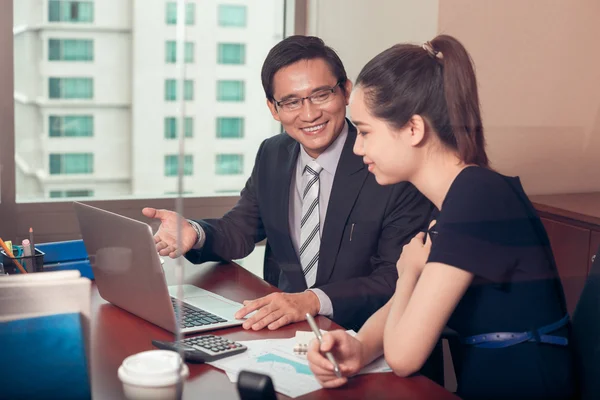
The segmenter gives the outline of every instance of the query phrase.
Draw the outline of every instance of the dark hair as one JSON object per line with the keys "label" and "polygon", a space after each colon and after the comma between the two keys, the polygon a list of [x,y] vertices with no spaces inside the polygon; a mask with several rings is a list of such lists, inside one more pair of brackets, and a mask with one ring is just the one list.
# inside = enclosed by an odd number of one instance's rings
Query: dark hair
{"label": "dark hair", "polygon": [[421,116],[430,124],[444,144],[455,150],[463,162],[488,168],[489,164],[485,149],[485,143],[475,73],[472,60],[465,48],[456,38],[446,35],[441,35],[422,46],[406,44],[398,44],[384,51],[371,60],[362,70],[357,78],[356,85],[364,88],[366,104],[371,113],[397,129],[404,127],[411,117],[416,114]]}
{"label": "dark hair", "polygon": [[263,64],[261,74],[262,83],[266,96],[269,101],[274,101],[273,92],[274,94],[273,81],[274,75],[281,69],[287,66],[302,60],[323,59],[328,65],[343,91],[347,80],[347,75],[341,60],[333,49],[325,44],[322,39],[312,36],[293,35],[281,41],[272,48],[268,54]]}

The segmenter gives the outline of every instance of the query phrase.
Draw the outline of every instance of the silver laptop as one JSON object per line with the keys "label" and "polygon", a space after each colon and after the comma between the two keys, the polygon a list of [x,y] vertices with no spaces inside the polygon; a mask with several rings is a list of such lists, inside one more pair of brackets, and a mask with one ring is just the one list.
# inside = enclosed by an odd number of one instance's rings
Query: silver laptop
{"label": "silver laptop", "polygon": [[[177,286],[167,286],[166,280],[150,226],[142,222],[78,202],[73,203],[79,223],[81,233],[88,255],[98,290],[102,298],[115,305],[171,332],[176,332],[176,319],[174,304],[177,293]],[[187,334],[240,325],[245,321],[236,319],[234,315],[243,305],[192,285],[183,285],[181,332]]]}

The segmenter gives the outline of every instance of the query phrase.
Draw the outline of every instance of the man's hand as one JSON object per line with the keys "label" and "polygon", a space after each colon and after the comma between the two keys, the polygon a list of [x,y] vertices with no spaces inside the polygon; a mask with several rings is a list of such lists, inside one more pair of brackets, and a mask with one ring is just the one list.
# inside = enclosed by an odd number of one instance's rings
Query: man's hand
{"label": "man's hand", "polygon": [[258,310],[255,314],[243,323],[243,328],[246,329],[260,330],[267,326],[271,331],[291,323],[305,320],[305,314],[309,313],[314,316],[318,314],[320,307],[318,296],[309,290],[302,293],[273,293],[261,298],[251,301],[243,301],[244,307],[235,314],[235,318],[240,319],[253,311]]}
{"label": "man's hand", "polygon": [[[196,231],[192,227],[189,222],[175,212],[163,209],[159,210],[152,208],[144,208],[142,212],[146,217],[160,219],[161,223],[158,230],[154,236],[157,252],[162,256],[167,256],[175,258],[189,251],[196,243],[198,239]],[[181,226],[181,248],[178,249],[177,237],[178,219],[180,220]]]}

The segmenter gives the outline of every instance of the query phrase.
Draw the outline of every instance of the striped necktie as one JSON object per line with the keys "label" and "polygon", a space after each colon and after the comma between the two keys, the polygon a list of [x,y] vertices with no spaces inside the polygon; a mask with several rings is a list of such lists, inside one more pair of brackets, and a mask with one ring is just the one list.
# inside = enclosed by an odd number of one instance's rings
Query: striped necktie
{"label": "striped necktie", "polygon": [[301,231],[301,236],[299,254],[300,260],[308,288],[315,284],[318,264],[320,243],[319,191],[319,175],[323,168],[314,160],[305,166],[302,178],[302,208]]}

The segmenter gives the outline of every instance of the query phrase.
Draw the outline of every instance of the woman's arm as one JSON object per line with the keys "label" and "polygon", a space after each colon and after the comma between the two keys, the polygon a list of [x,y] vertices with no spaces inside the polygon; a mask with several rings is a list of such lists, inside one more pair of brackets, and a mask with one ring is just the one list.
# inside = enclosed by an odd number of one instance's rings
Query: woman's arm
{"label": "woman's arm", "polygon": [[397,376],[409,376],[420,370],[438,341],[442,331],[455,308],[469,286],[473,278],[472,273],[441,263],[427,263],[421,272],[412,268],[407,268],[401,273],[385,326],[383,344],[385,359]]}
{"label": "woman's arm", "polygon": [[384,333],[384,329],[395,295],[393,295],[391,299],[368,319],[359,331],[356,337],[361,343],[362,350],[361,354],[362,366],[365,366],[383,354],[384,349],[383,345]]}

